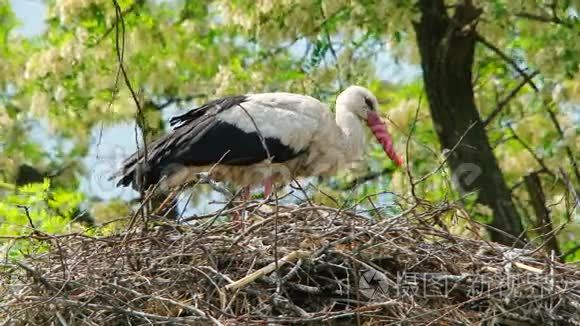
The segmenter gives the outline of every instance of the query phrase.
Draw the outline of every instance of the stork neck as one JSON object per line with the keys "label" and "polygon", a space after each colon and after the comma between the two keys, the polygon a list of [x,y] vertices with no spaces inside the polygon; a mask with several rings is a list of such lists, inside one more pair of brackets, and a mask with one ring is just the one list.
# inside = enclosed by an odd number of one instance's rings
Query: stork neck
{"label": "stork neck", "polygon": [[344,143],[344,153],[348,161],[354,162],[362,159],[365,145],[365,138],[364,127],[360,119],[356,115],[345,108],[343,106],[337,105],[336,114],[336,123],[342,132]]}

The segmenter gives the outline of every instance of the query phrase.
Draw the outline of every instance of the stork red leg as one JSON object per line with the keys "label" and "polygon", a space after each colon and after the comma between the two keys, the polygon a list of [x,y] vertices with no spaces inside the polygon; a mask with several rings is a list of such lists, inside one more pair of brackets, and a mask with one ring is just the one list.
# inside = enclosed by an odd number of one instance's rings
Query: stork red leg
{"label": "stork red leg", "polygon": [[[231,220],[236,224],[238,224],[238,228],[242,229],[243,230],[244,229],[245,217],[246,212],[243,210],[242,212],[238,211],[236,211],[232,212],[233,219]],[[250,187],[248,186],[244,186],[246,187],[243,187],[241,192],[240,197],[242,201],[246,202],[250,199],[251,199]]]}
{"label": "stork red leg", "polygon": [[264,199],[269,198],[272,192],[273,184],[272,178],[270,177],[269,177],[265,179],[263,183],[264,187]]}

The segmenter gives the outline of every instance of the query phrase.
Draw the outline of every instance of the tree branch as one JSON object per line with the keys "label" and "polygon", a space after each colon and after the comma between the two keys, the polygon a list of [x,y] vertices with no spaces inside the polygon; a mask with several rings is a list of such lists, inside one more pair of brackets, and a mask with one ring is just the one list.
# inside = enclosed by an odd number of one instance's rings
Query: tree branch
{"label": "tree branch", "polygon": [[528,75],[522,68],[520,68],[516,62],[506,54],[486,39],[480,34],[477,31],[473,30],[473,33],[477,41],[485,46],[497,54],[501,58],[513,67],[524,79],[537,93],[539,90],[538,88],[532,80],[533,76]]}
{"label": "tree branch", "polygon": [[419,98],[412,125],[411,126],[406,140],[405,155],[405,159],[406,163],[405,165],[407,174],[411,188],[411,193],[413,197],[417,203],[419,202],[418,198],[416,194],[416,184],[413,177],[411,170],[409,156],[410,140],[412,135],[415,130],[416,124],[418,120],[418,116],[421,105],[422,97],[422,93]]}
{"label": "tree branch", "polygon": [[[323,25],[324,34],[329,46],[329,49],[335,61],[335,65],[337,72],[339,86],[342,90],[343,86],[341,68],[337,54],[333,46],[331,37],[329,31],[326,24]],[[327,19],[324,9],[321,2],[320,9],[322,17],[326,23]]]}
{"label": "tree branch", "polygon": [[419,184],[424,181],[428,179],[442,169],[449,158],[458,147],[463,141],[464,139],[470,131],[477,123],[477,121],[472,122],[469,126],[461,136],[454,146],[449,150],[443,152],[444,156],[444,158],[439,164],[437,168],[426,174],[414,183]]}
{"label": "tree branch", "polygon": [[559,18],[557,11],[558,7],[558,0],[552,0],[552,2],[548,4],[548,6],[551,12],[551,16],[540,15],[523,11],[515,13],[516,17],[527,19],[545,23],[552,23],[564,26],[568,28],[573,28],[574,24],[565,21]]}
{"label": "tree branch", "polygon": [[554,15],[552,17],[539,15],[531,13],[525,12],[519,12],[515,14],[516,17],[546,23],[552,23],[557,24],[563,26],[567,28],[573,28],[573,24],[570,23],[565,21]]}
{"label": "tree branch", "polygon": [[[135,91],[131,84],[124,62],[125,46],[125,23],[122,10],[117,0],[112,0],[116,13],[116,17],[120,24],[115,24],[115,48],[119,66],[121,73],[133,99],[137,108],[137,117],[136,115],[137,124],[141,123],[142,127],[146,125],[145,119],[141,104]],[[137,163],[139,165],[141,159],[143,159],[143,164],[147,164],[148,153],[147,148],[146,133],[142,132],[143,151],[140,150],[138,141],[137,130],[135,130],[135,139],[137,147],[138,158]],[[140,198],[146,198],[144,186],[146,183],[145,173],[141,173],[140,180],[136,181],[140,184],[139,188]],[[140,211],[143,220],[146,221],[147,215],[145,211],[145,207],[144,204]],[[142,165],[140,168],[145,169]],[[143,156],[139,155],[143,152]]]}
{"label": "tree branch", "polygon": [[574,203],[573,206],[573,210],[580,206],[580,195],[579,197],[580,192],[575,188],[570,180],[570,179],[565,171],[560,167],[559,170],[560,174],[565,185],[567,186],[568,190],[572,197]]}
{"label": "tree branch", "polygon": [[544,242],[544,244],[548,246],[549,251],[553,251],[558,258],[561,253],[558,244],[550,216],[550,213],[545,203],[545,197],[540,179],[537,173],[532,173],[524,177],[524,181],[530,198],[530,202],[536,216],[536,225]]}
{"label": "tree branch", "polygon": [[[119,17],[115,17],[115,19],[112,24],[101,36],[94,44],[94,45],[98,45],[100,43],[110,35],[110,33],[116,29],[120,21]],[[144,1],[136,1],[128,8],[121,13],[124,18],[127,14],[131,13],[144,4]]]}
{"label": "tree branch", "polygon": [[175,103],[188,102],[194,100],[194,99],[203,98],[207,97],[207,94],[203,94],[199,93],[201,94],[194,94],[181,97],[177,96],[175,96],[167,97],[165,101],[161,103],[156,103],[152,100],[151,102],[156,109],[161,111],[162,110],[171,105]]}
{"label": "tree branch", "polygon": [[550,176],[555,177],[555,174],[548,168],[543,159],[538,156],[532,148],[519,137],[511,125],[508,125],[508,128],[511,132],[514,140],[515,140],[521,144],[534,158],[542,168],[539,172],[544,172],[550,175]]}
{"label": "tree branch", "polygon": [[505,98],[498,102],[497,106],[492,113],[487,117],[483,123],[485,128],[507,105],[523,87],[526,84],[540,72],[536,70],[530,75],[525,77]]}
{"label": "tree branch", "polygon": [[30,227],[34,230],[36,230],[36,228],[32,221],[32,219],[30,215],[29,209],[30,208],[24,205],[16,205],[16,207],[17,207],[24,210],[26,216],[28,220]]}
{"label": "tree branch", "polygon": [[538,87],[533,83],[532,79],[514,60],[493,44],[482,36],[475,28],[477,21],[478,14],[471,23],[467,24],[461,22],[453,18],[447,16],[443,17],[446,19],[458,29],[467,33],[471,33],[474,37],[476,41],[482,44],[491,50],[515,69],[530,85],[537,93],[539,91]]}
{"label": "tree branch", "polygon": [[[567,155],[574,171],[577,182],[580,183],[580,171],[578,165],[578,164],[573,153],[573,152],[570,147],[566,145],[565,147]],[[555,127],[561,139],[564,139],[564,133],[562,128],[558,120],[556,115],[552,109],[551,109],[549,104],[548,103],[547,109],[549,116]]]}

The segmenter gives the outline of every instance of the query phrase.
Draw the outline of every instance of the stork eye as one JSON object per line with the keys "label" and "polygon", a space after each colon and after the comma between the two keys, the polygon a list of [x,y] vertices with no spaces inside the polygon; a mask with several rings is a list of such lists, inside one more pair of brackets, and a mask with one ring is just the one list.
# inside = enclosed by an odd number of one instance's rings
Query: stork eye
{"label": "stork eye", "polygon": [[370,99],[365,97],[364,99],[366,104],[370,110],[374,110],[373,104],[371,100]]}

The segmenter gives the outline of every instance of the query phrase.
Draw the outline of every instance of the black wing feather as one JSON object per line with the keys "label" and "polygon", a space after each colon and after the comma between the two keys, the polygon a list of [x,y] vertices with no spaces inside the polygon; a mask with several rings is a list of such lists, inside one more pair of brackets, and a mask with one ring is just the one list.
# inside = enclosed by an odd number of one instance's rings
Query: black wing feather
{"label": "black wing feather", "polygon": [[[126,159],[120,172],[121,177],[118,186],[138,185],[136,178],[138,165],[143,165],[145,181],[145,187],[157,183],[163,174],[171,167],[176,165],[193,166],[211,165],[217,163],[228,165],[247,165],[257,163],[267,159],[267,154],[257,132],[245,132],[234,125],[221,121],[216,117],[219,113],[236,106],[248,100],[246,96],[238,96],[226,97],[211,101],[197,108],[171,119],[170,123],[174,128],[172,132],[156,140],[148,146],[148,155],[146,164],[138,164],[138,157],[143,162],[142,153],[135,153]],[[282,162],[292,159],[302,153],[282,144],[280,140],[275,138],[265,138],[266,145],[275,162]]]}
{"label": "black wing feather", "polygon": [[189,111],[184,114],[170,118],[170,125],[175,127],[179,127],[179,125],[189,121],[195,120],[207,114],[215,115],[225,110],[240,104],[248,100],[245,95],[239,95],[235,96],[232,96],[220,98],[209,102],[195,109]]}

